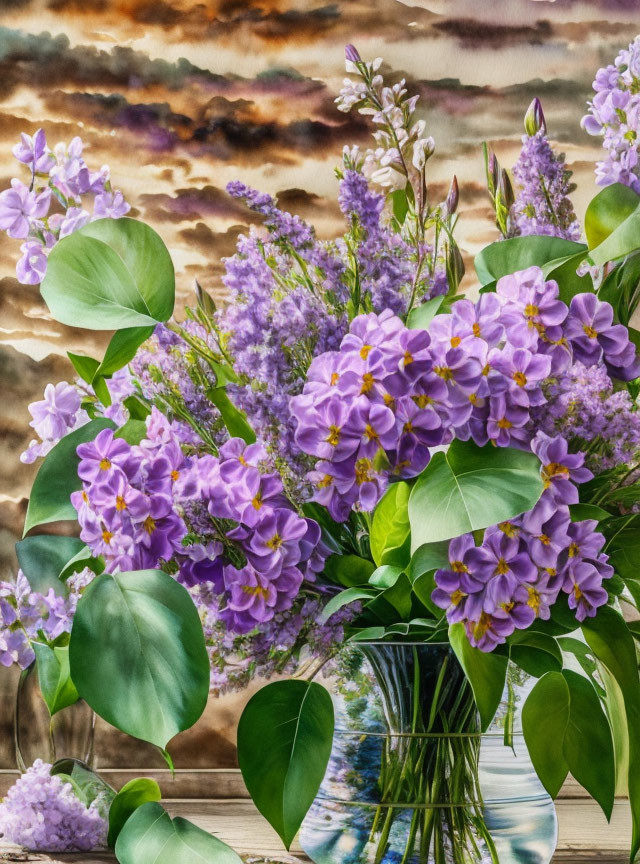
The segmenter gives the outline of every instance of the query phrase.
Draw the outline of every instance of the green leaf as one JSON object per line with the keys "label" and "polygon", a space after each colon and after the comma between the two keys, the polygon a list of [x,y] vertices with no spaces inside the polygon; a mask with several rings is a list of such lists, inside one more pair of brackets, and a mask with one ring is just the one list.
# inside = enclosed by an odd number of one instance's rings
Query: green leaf
{"label": "green leaf", "polygon": [[154,326],[146,327],[132,327],[119,330],[112,337],[107,348],[103,359],[96,371],[98,375],[109,377],[129,363],[134,357],[140,345],[152,336]]}
{"label": "green leaf", "polygon": [[639,301],[640,277],[640,252],[635,252],[630,255],[609,273],[603,281],[598,291],[598,296],[600,300],[607,302],[613,307],[615,319],[620,323],[628,327],[630,340],[638,347],[637,331],[629,325]]}
{"label": "green leaf", "polygon": [[634,640],[622,616],[611,607],[602,606],[595,617],[587,619],[582,625],[583,634],[595,656],[609,671],[619,686],[623,696],[629,735],[629,759],[628,788],[633,828],[632,835],[631,862],[640,848],[640,739],[637,734],[640,724],[640,682]]}
{"label": "green leaf", "polygon": [[618,260],[637,251],[640,246],[640,206],[638,206],[624,221],[615,228],[604,241],[591,250],[590,257],[596,266],[603,266],[609,262]]}
{"label": "green leaf", "polygon": [[59,241],[49,254],[46,274],[41,286],[41,292],[54,318],[64,324],[96,330],[148,327],[167,320],[173,312],[175,289],[174,269],[168,250],[159,235],[145,223],[129,218],[114,219],[106,218],[90,223]]}
{"label": "green leaf", "polygon": [[244,412],[237,408],[229,398],[224,387],[218,387],[208,391],[208,396],[210,400],[219,410],[226,427],[231,437],[237,437],[241,438],[248,444],[256,442],[256,435],[249,423]]}
{"label": "green leaf", "polygon": [[98,418],[64,436],[45,457],[39,469],[32,487],[25,521],[24,536],[34,527],[41,524],[62,520],[75,519],[77,514],[70,500],[71,493],[81,488],[81,481],[77,474],[77,467],[80,461],[75,451],[78,445],[94,440],[98,433],[106,428],[115,429],[115,424],[107,418]]}
{"label": "green leaf", "polygon": [[139,807],[148,802],[160,802],[162,795],[158,783],[152,778],[141,777],[132,779],[122,787],[113,800],[109,810],[109,820],[108,845],[113,848],[119,835],[128,819]]}
{"label": "green leaf", "polygon": [[403,568],[393,565],[382,565],[375,570],[371,575],[368,583],[379,589],[386,589],[393,586],[397,581],[403,572]]}
{"label": "green leaf", "polygon": [[406,621],[411,614],[412,606],[412,587],[406,574],[401,573],[395,582],[367,603],[363,611],[362,618],[373,618],[372,623],[381,623],[386,626],[395,624],[399,621]]}
{"label": "green leaf", "polygon": [[612,736],[610,726],[595,689],[587,678],[571,670],[563,670],[563,675],[568,686],[570,698],[569,718],[564,737],[563,753],[571,774],[589,793],[600,805],[607,819],[610,819],[614,801],[616,780],[616,769]]}
{"label": "green leaf", "polygon": [[177,817],[172,820],[168,813],[156,802],[150,801],[139,807],[129,818],[122,829],[116,841],[115,852],[119,864],[215,864],[242,864],[241,859],[227,844],[182,817]]}
{"label": "green leaf", "polygon": [[246,786],[257,808],[275,829],[288,849],[317,793],[327,766],[332,746],[334,723],[333,705],[329,693],[317,683],[298,680],[287,680],[267,684],[251,698],[241,716],[238,728],[238,760]]}
{"label": "green leaf", "polygon": [[74,758],[60,758],[52,765],[50,771],[51,776],[59,776],[62,781],[71,783],[76,796],[88,807],[95,801],[99,813],[105,818],[111,802],[115,796],[115,790],[100,776],[92,770],[83,762]]}
{"label": "green leaf", "polygon": [[90,385],[100,364],[98,361],[91,357],[75,354],[67,351],[67,355],[79,377]]}
{"label": "green leaf", "polygon": [[605,535],[608,539],[604,550],[609,557],[608,562],[624,580],[636,580],[640,578],[640,515],[630,514],[625,516],[609,520],[605,527]]}
{"label": "green leaf", "polygon": [[500,448],[489,445],[479,449],[474,443],[455,440],[446,453],[437,452],[415,483],[409,501],[412,552],[423,544],[446,540],[505,521],[532,508],[543,491],[539,461],[534,454],[510,448]]}
{"label": "green leaf", "polygon": [[458,623],[449,626],[449,640],[453,650],[471,685],[481,720],[481,731],[486,731],[493,719],[501,701],[504,691],[508,662],[508,658],[494,653],[483,652],[471,645],[468,640],[463,623]]}
{"label": "green leaf", "polygon": [[97,374],[92,381],[92,386],[95,393],[99,400],[105,407],[109,407],[112,403],[111,395],[107,384],[105,378]]}
{"label": "green leaf", "polygon": [[324,623],[334,614],[340,609],[347,605],[360,600],[368,600],[374,598],[378,592],[371,588],[357,587],[352,587],[344,590],[332,597],[323,609],[320,618],[320,623]]}
{"label": "green leaf", "polygon": [[136,395],[132,395],[123,400],[123,404],[129,413],[131,419],[135,419],[144,420],[151,412],[151,408]]}
{"label": "green leaf", "polygon": [[541,267],[553,260],[564,258],[586,252],[587,247],[583,244],[555,237],[531,235],[503,240],[491,244],[483,249],[475,258],[474,262],[477,275],[481,285],[486,285],[506,275],[511,274],[535,265]]}
{"label": "green leaf", "polygon": [[59,579],[64,583],[71,574],[82,570],[88,568],[98,575],[105,570],[105,564],[102,557],[94,558],[89,548],[84,544],[81,549],[70,559],[65,564],[59,574]]}
{"label": "green leaf", "polygon": [[406,562],[398,559],[402,558],[401,549],[410,535],[410,529],[408,511],[408,504],[411,488],[408,483],[398,482],[391,485],[377,505],[373,516],[370,535],[371,553],[374,560],[378,566],[385,564],[394,564],[401,566]]}
{"label": "green leaf", "polygon": [[36,665],[40,690],[51,716],[78,701],[79,695],[71,679],[69,667],[69,655],[68,646],[52,648],[45,644],[35,641],[31,643],[36,657]]}
{"label": "green leaf", "polygon": [[605,241],[636,209],[640,203],[640,197],[629,187],[623,184],[617,183],[608,186],[601,190],[591,201],[586,210],[584,227],[589,248],[593,249]]}
{"label": "green leaf", "polygon": [[548,634],[531,630],[521,630],[516,632],[508,639],[511,660],[528,674],[538,678],[550,671],[561,671],[563,664],[562,653],[556,639]]}
{"label": "green leaf", "polygon": [[406,326],[410,329],[427,329],[443,304],[445,297],[443,295],[428,300],[411,310],[406,322]]}
{"label": "green leaf", "polygon": [[435,586],[435,569],[430,571],[422,573],[413,580],[412,585],[414,593],[418,599],[423,605],[437,619],[442,619],[446,611],[435,605],[431,599]]}
{"label": "green leaf", "polygon": [[147,435],[147,427],[144,420],[134,419],[130,419],[121,427],[117,431],[114,435],[114,438],[121,438],[131,445],[139,444]]}
{"label": "green leaf", "polygon": [[611,513],[596,505],[579,503],[570,506],[569,508],[572,521],[580,521],[589,520],[602,521],[611,517]]}
{"label": "green leaf", "polygon": [[15,546],[18,563],[33,591],[46,594],[51,587],[57,595],[62,596],[66,595],[66,590],[64,584],[60,579],[60,573],[70,561],[86,547],[83,541],[77,538],[55,535],[35,535],[17,542]]}
{"label": "green leaf", "polygon": [[98,715],[121,731],[154,744],[163,750],[173,736],[196,723],[206,705],[209,688],[209,663],[199,614],[188,592],[169,575],[159,570],[145,570],[129,573],[101,574],[88,585],[78,603],[71,634],[70,647],[71,674],[79,693]]}
{"label": "green leaf", "polygon": [[333,554],[325,561],[324,574],[330,582],[347,587],[367,585],[370,575],[375,571],[375,565],[369,560],[356,555]]}
{"label": "green leaf", "polygon": [[411,581],[415,582],[421,575],[437,569],[445,569],[449,567],[449,560],[448,556],[449,544],[449,540],[436,543],[423,544],[416,549],[411,558],[407,573]]}
{"label": "green leaf", "polygon": [[544,275],[547,280],[553,280],[558,283],[560,299],[568,305],[574,296],[580,293],[593,292],[594,288],[592,276],[588,272],[581,276],[577,272],[577,268],[586,259],[587,251],[585,247],[577,253],[566,257],[553,260],[544,265],[543,270]]}
{"label": "green leaf", "polygon": [[405,219],[409,209],[409,203],[406,190],[398,189],[389,194],[389,198],[391,199],[393,216],[401,227],[404,223]]}
{"label": "green leaf", "polygon": [[556,797],[570,770],[564,754],[564,739],[569,721],[570,705],[569,687],[562,673],[553,671],[547,673],[536,683],[526,700],[522,709],[522,727],[525,740],[533,765],[540,780],[551,797]]}

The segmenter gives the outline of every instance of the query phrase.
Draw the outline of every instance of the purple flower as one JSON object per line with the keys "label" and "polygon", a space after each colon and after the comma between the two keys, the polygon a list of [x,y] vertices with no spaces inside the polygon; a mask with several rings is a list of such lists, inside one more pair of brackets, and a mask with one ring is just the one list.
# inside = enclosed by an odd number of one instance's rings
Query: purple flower
{"label": "purple flower", "polygon": [[551,358],[540,354],[533,354],[525,348],[516,348],[508,343],[502,351],[494,350],[490,356],[489,361],[492,367],[504,377],[500,379],[494,379],[494,390],[508,388],[510,400],[526,409],[532,406],[543,404],[546,400],[540,386],[543,381],[548,377],[551,371]]}
{"label": "purple flower", "polygon": [[601,586],[603,577],[594,564],[581,560],[568,567],[564,578],[563,589],[569,596],[569,607],[576,610],[576,619],[581,622],[588,617],[594,617],[598,607],[606,604],[608,599],[607,591]]}
{"label": "purple flower", "polygon": [[566,325],[566,336],[571,341],[575,359],[588,365],[596,365],[602,358],[610,373],[623,380],[631,380],[640,374],[640,364],[636,358],[635,346],[629,341],[627,328],[620,324],[613,324],[613,310],[610,304],[599,300],[595,294],[585,293],[576,296],[572,299]]}
{"label": "purple flower", "polygon": [[488,652],[492,651],[496,646],[505,642],[507,637],[513,633],[516,625],[511,615],[501,609],[492,614],[484,612],[475,620],[468,620],[465,625],[467,635],[472,646],[476,647],[483,651]]}
{"label": "purple flower", "polygon": [[529,437],[525,428],[529,418],[527,409],[518,404],[513,404],[505,392],[491,397],[489,401],[489,414],[486,427],[488,437],[500,447],[510,446],[514,443],[526,443]]}
{"label": "purple flower", "polygon": [[10,238],[23,239],[28,237],[32,222],[39,220],[46,216],[49,209],[51,196],[50,190],[46,190],[39,194],[32,191],[19,180],[13,179],[11,183],[11,188],[0,193],[0,229],[5,230]]}
{"label": "purple flower", "polygon": [[47,257],[41,242],[35,241],[28,241],[20,246],[23,254],[16,266],[16,271],[18,279],[22,284],[28,284],[32,285],[41,283],[44,277],[47,265]]}
{"label": "purple flower", "polygon": [[132,479],[136,471],[135,459],[133,458],[130,445],[122,439],[115,438],[113,430],[104,428],[96,437],[94,441],[79,445],[77,449],[77,453],[81,460],[78,469],[78,474],[81,479],[90,483],[105,478],[115,472],[122,471]]}
{"label": "purple flower", "polygon": [[225,580],[228,591],[227,609],[224,617],[238,633],[248,633],[258,625],[270,621],[276,613],[290,608],[293,601],[298,592],[303,578],[301,572],[294,567],[284,569],[274,578],[258,572],[249,565],[239,570],[229,567],[225,571]]}
{"label": "purple flower", "polygon": [[305,520],[290,510],[279,509],[264,515],[256,525],[246,547],[246,554],[255,570],[268,574],[271,579],[282,570],[298,564],[302,556],[300,542],[309,530]]}
{"label": "purple flower", "polygon": [[575,485],[588,481],[593,477],[592,473],[584,467],[584,454],[569,454],[568,443],[562,436],[550,437],[540,431],[532,441],[531,448],[542,463],[541,471],[545,489],[549,490],[555,502],[560,505],[566,505],[578,503],[579,499],[578,492]]}
{"label": "purple flower", "polygon": [[0,804],[0,832],[10,841],[33,851],[58,852],[87,852],[106,845],[108,824],[101,814],[101,801],[97,797],[88,808],[75,794],[71,784],[62,780],[60,776],[50,774],[51,765],[36,759],[33,765],[16,781]]}
{"label": "purple flower", "polygon": [[31,403],[28,407],[33,419],[29,423],[43,441],[49,440],[58,441],[74,427],[81,404],[81,397],[77,388],[63,381],[55,385],[48,383],[45,389],[43,400]]}
{"label": "purple flower", "polygon": [[131,207],[125,200],[121,191],[117,190],[113,192],[99,192],[94,199],[94,210],[92,220],[104,218],[112,218],[116,219],[124,216],[130,211]]}
{"label": "purple flower", "polygon": [[521,551],[520,541],[518,537],[509,537],[504,532],[498,531],[492,534],[486,534],[482,545],[471,551],[469,560],[474,574],[485,583],[484,610],[493,614],[504,604],[508,604],[517,586],[522,583],[535,581],[537,570],[526,551]]}
{"label": "purple flower", "polygon": [[41,128],[34,133],[33,137],[21,132],[21,140],[13,149],[13,154],[18,161],[30,166],[34,173],[42,173],[47,174],[55,163],[55,159],[47,144],[44,130]]}

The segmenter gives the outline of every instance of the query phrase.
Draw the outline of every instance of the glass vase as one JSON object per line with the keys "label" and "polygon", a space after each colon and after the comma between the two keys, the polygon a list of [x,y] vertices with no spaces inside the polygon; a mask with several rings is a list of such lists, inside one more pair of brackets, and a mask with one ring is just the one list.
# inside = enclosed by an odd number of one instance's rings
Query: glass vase
{"label": "glass vase", "polygon": [[14,736],[17,766],[23,774],[38,758],[51,764],[61,759],[75,759],[93,768],[94,755],[95,714],[86,702],[80,700],[51,716],[41,693],[35,661],[31,666],[21,672],[17,687],[14,720]]}
{"label": "glass vase", "polygon": [[483,735],[471,689],[449,644],[382,643],[357,644],[344,650],[326,681],[334,699],[336,724],[332,754],[320,791],[302,826],[300,838],[303,850],[318,864],[550,864],[558,831],[553,803],[535,775],[518,723],[518,708],[528,685],[511,667],[505,699],[490,730]]}

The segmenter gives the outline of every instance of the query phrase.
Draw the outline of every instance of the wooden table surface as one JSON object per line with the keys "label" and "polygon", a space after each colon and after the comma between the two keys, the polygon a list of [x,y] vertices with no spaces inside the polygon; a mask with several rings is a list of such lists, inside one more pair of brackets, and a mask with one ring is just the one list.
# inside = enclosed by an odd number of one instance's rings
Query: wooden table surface
{"label": "wooden table surface", "polygon": [[[168,770],[139,771],[108,769],[99,772],[113,788],[119,788],[135,776],[151,775],[156,777],[166,797],[163,802],[172,816],[181,815],[219,837],[245,857],[263,857],[285,864],[308,864],[308,860],[295,840],[289,855],[285,851],[279,838],[249,800],[239,771],[218,769],[198,770],[177,770],[173,778]],[[599,808],[570,777],[556,802],[559,827],[559,841],[553,864],[627,864],[631,833],[631,824],[628,802],[622,799],[617,801],[609,825]],[[42,862],[66,864],[114,864],[116,858],[108,852],[49,855],[23,852],[0,839],[0,862]],[[0,798],[17,778],[17,772],[0,770]],[[202,798],[203,793],[214,797]]]}

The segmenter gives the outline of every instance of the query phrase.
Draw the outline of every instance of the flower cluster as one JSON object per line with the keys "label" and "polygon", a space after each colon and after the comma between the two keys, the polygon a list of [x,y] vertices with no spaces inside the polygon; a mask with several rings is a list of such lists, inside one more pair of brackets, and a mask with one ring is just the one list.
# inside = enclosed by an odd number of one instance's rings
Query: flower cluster
{"label": "flower cluster", "polygon": [[51,588],[46,595],[32,590],[25,575],[19,569],[14,582],[0,582],[0,665],[9,666],[16,664],[24,670],[36,659],[29,640],[46,640],[52,642],[64,633],[70,632],[73,618],[80,593],[95,575],[91,570],[85,569],[71,575],[65,583],[69,593],[65,596],[57,595]]}
{"label": "flower cluster", "polygon": [[536,431],[531,412],[546,403],[545,384],[566,372],[573,358],[594,365],[603,362],[611,374],[623,379],[636,377],[639,367],[625,327],[613,324],[611,307],[590,294],[575,296],[569,307],[559,299],[557,283],[545,280],[540,268],[534,267],[499,280],[495,294],[485,294],[475,303],[463,299],[455,303],[450,314],[437,315],[427,331],[409,329],[390,312],[356,317],[337,351],[324,353],[312,362],[302,396],[292,399],[291,408],[297,420],[296,440],[301,449],[318,460],[310,477],[316,488],[316,501],[327,506],[333,518],[343,522],[353,507],[372,511],[391,477],[412,477],[420,473],[429,461],[431,447],[448,443],[454,436],[483,446],[491,441],[500,446],[516,446],[528,449]]}
{"label": "flower cluster", "polygon": [[582,126],[591,135],[602,136],[607,156],[596,164],[596,177],[599,185],[605,186],[620,182],[640,194],[640,177],[638,129],[640,122],[640,39],[636,38],[627,48],[620,51],[614,62],[599,70],[593,83],[595,94],[589,105],[589,113],[582,119]]}
{"label": "flower cluster", "polygon": [[556,155],[548,141],[546,125],[539,100],[535,99],[524,122],[528,129],[522,140],[522,149],[513,171],[514,177],[520,188],[510,211],[509,226],[509,236],[548,235],[576,241],[580,239],[581,229],[568,195],[572,190],[570,183],[571,172],[565,167],[564,154]]}
{"label": "flower cluster", "polygon": [[267,453],[261,444],[246,445],[241,439],[232,438],[221,447],[218,456],[204,455],[194,458],[178,482],[176,498],[193,533],[204,540],[187,550],[189,556],[182,562],[179,579],[188,586],[207,585],[213,593],[222,597],[225,604],[217,611],[230,632],[244,634],[271,620],[278,614],[290,610],[298,596],[304,579],[314,583],[317,573],[322,571],[328,551],[322,542],[320,528],[316,522],[297,513],[286,496],[280,476],[275,472],[266,470]]}
{"label": "flower cluster", "polygon": [[148,423],[148,434],[154,435],[138,445],[131,445],[108,429],[101,431],[94,440],[77,448],[80,459],[78,473],[84,487],[71,495],[81,529],[80,536],[96,556],[103,556],[111,569],[129,570],[153,568],[163,561],[169,561],[182,547],[182,540],[188,531],[183,521],[174,511],[173,488],[185,463],[183,452],[171,429],[171,424],[161,422],[157,412]]}
{"label": "flower cluster", "polygon": [[54,852],[86,852],[106,845],[108,827],[106,819],[101,815],[97,799],[88,808],[75,794],[71,784],[50,773],[52,765],[38,759],[18,780],[0,803],[0,835],[4,835],[9,841],[31,850]]}
{"label": "flower cluster", "polygon": [[567,439],[575,442],[586,451],[586,464],[592,471],[600,473],[621,465],[636,464],[640,457],[640,414],[636,409],[627,389],[615,389],[603,363],[588,367],[580,362],[575,362],[566,374],[551,384],[547,389],[548,402],[538,412],[535,420],[537,428],[553,436],[560,432]]}
{"label": "flower cluster", "polygon": [[609,596],[602,583],[614,573],[602,551],[606,538],[596,530],[597,522],[590,520],[572,522],[568,506],[578,502],[577,485],[594,476],[584,466],[584,455],[569,453],[566,439],[538,433],[531,447],[540,459],[545,491],[534,509],[521,516],[486,530],[480,545],[476,546],[471,533],[454,539],[449,545],[449,568],[436,571],[433,601],[445,611],[450,623],[464,622],[470,643],[482,650],[490,651],[518,629],[526,629],[538,618],[546,620],[560,593],[565,593],[578,621],[594,616],[598,607],[606,603]]}
{"label": "flower cluster", "polygon": [[[60,143],[52,149],[48,146],[44,130],[40,128],[32,137],[23,133],[13,152],[18,161],[29,168],[31,176],[28,186],[17,178],[12,179],[10,188],[0,193],[0,228],[12,238],[25,241],[21,247],[22,255],[16,267],[17,278],[24,284],[39,284],[43,279],[46,271],[48,251],[61,239],[91,221],[107,217],[117,218],[125,215],[130,209],[121,192],[111,188],[109,168],[105,165],[97,172],[91,172],[83,157],[83,141],[77,136],[67,145]],[[92,212],[87,211],[83,200],[84,196],[92,198]]]}

